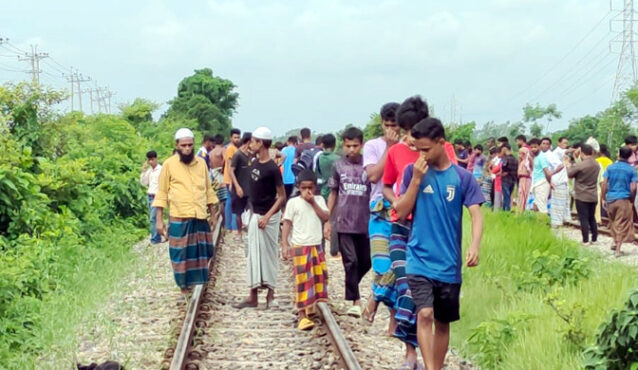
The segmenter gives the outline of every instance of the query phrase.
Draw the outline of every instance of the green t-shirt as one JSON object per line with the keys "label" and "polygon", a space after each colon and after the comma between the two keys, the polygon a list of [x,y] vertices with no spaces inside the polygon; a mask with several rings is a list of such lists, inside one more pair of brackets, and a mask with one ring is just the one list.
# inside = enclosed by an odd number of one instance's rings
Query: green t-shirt
{"label": "green t-shirt", "polygon": [[333,172],[333,163],[342,157],[333,152],[329,152],[323,151],[318,159],[318,164],[315,170],[317,177],[320,181],[321,187],[321,195],[327,200],[330,193],[330,189],[326,185]]}

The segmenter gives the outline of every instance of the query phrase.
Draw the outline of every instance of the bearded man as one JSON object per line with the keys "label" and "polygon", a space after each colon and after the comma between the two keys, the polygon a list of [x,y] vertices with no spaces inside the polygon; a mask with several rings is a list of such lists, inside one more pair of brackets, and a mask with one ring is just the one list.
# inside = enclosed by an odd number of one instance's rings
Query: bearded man
{"label": "bearded man", "polygon": [[184,294],[191,285],[207,283],[209,277],[208,262],[213,255],[213,238],[211,230],[216,226],[215,206],[219,201],[212,186],[206,163],[203,159],[195,156],[194,149],[194,135],[192,131],[186,128],[181,128],[175,133],[176,154],[165,161],[160,174],[158,190],[153,203],[153,207],[157,207],[156,225],[159,235],[166,235],[166,227],[163,220],[163,211],[168,205],[170,209],[168,231],[169,251],[174,273],[175,281]]}

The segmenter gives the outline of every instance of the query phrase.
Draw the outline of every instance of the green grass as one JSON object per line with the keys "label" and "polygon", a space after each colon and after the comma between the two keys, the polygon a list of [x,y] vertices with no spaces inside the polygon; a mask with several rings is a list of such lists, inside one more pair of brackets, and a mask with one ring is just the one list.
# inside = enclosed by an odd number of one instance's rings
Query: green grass
{"label": "green grass", "polygon": [[130,225],[126,231],[118,228],[113,228],[113,234],[96,235],[90,244],[82,248],[85,251],[81,257],[73,260],[74,265],[58,280],[59,289],[54,293],[47,296],[41,301],[33,301],[25,305],[25,311],[35,311],[39,316],[31,336],[27,340],[31,343],[25,344],[26,348],[41,350],[21,352],[5,353],[2,368],[16,369],[69,368],[74,367],[73,359],[78,347],[78,325],[97,310],[100,304],[105,303],[105,299],[122,284],[122,279],[135,268],[136,254],[130,247],[143,237],[146,231],[135,229],[130,230]]}
{"label": "green grass", "polygon": [[[517,283],[531,271],[534,250],[545,251],[561,256],[572,255],[585,260],[590,272],[589,277],[579,280],[576,284],[561,286],[560,295],[566,307],[578,303],[585,309],[581,327],[587,338],[585,345],[592,344],[598,327],[608,316],[611,309],[622,306],[630,289],[637,285],[636,270],[616,262],[611,263],[601,258],[599,254],[586,250],[575,243],[555,237],[546,222],[535,215],[516,216],[503,213],[484,212],[485,216],[484,238],[481,249],[479,266],[471,269],[464,268],[461,304],[461,320],[452,325],[451,344],[460,349],[463,355],[481,364],[477,345],[469,344],[468,339],[475,328],[483,322],[496,319],[505,319],[514,315],[529,315],[529,321],[516,327],[511,340],[506,343],[502,359],[496,368],[511,369],[574,369],[582,367],[582,351],[567,340],[563,334],[567,326],[544,300],[543,288],[530,291],[517,290]],[[469,217],[466,213],[464,229],[464,247],[469,243],[470,232]]]}

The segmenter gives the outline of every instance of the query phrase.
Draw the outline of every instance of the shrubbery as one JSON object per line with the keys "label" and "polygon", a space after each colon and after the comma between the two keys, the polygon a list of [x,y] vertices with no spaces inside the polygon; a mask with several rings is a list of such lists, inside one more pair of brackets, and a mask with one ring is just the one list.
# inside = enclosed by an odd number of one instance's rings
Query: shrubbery
{"label": "shrubbery", "polygon": [[[79,269],[86,268],[90,261],[108,259],[145,233],[147,212],[145,194],[139,183],[139,173],[145,152],[154,146],[152,139],[154,134],[162,130],[157,123],[144,123],[150,135],[141,135],[129,121],[114,115],[85,116],[76,112],[61,116],[52,113],[48,107],[62,97],[58,92],[37,90],[26,84],[0,86],[0,267],[0,363],[10,366],[17,358],[27,355],[35,355],[44,349],[36,338],[40,323],[42,304],[50,297],[63,293],[78,282],[73,280]],[[170,151],[170,140],[155,146],[167,147],[164,152]]]}

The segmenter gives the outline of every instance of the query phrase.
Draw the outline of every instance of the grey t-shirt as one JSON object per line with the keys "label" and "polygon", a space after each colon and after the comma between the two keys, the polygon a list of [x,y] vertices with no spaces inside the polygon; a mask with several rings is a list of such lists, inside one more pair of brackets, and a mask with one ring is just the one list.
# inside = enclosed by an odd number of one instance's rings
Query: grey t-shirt
{"label": "grey t-shirt", "polygon": [[336,208],[335,228],[337,232],[346,233],[367,234],[369,219],[370,184],[362,164],[362,157],[360,156],[357,163],[353,163],[347,158],[343,158],[335,162],[333,174],[328,183],[328,188],[338,190],[338,198]]}

